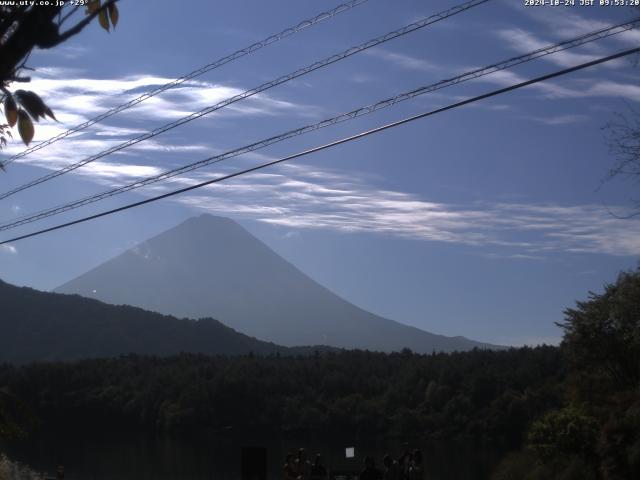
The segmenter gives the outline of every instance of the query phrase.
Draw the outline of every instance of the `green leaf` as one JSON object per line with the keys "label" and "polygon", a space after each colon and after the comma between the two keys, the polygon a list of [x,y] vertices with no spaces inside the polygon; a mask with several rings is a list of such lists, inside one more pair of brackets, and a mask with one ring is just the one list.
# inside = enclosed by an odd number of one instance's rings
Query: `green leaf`
{"label": "green leaf", "polygon": [[9,126],[13,127],[16,124],[18,116],[16,103],[12,95],[6,95],[4,106],[5,115]]}
{"label": "green leaf", "polygon": [[18,131],[24,143],[28,146],[33,138],[34,134],[34,127],[30,117],[25,110],[19,108],[18,113]]}

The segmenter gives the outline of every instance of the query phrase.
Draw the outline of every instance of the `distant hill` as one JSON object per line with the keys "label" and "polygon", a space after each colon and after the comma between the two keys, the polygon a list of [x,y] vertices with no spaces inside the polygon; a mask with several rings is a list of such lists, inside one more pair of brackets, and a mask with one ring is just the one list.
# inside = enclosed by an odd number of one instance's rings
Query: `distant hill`
{"label": "distant hill", "polygon": [[473,348],[498,348],[461,337],[448,337],[434,334],[378,316],[355,306],[314,281],[270,249],[233,220],[201,214],[133,248],[56,289],[60,293],[75,293],[113,304],[127,304],[166,314],[191,318],[214,317],[237,330],[255,337],[287,346],[324,344],[342,348],[358,348],[383,351],[396,351],[406,347],[418,352],[469,350]]}
{"label": "distant hill", "polygon": [[166,356],[183,352],[231,355],[254,353],[259,354],[306,354],[314,351],[313,347],[292,349],[261,341],[237,332],[213,319],[193,320],[183,320],[129,306],[115,306],[74,295],[65,295],[41,292],[28,288],[20,288],[0,281],[0,362],[23,363],[38,361],[71,360],[100,357],[108,357],[131,353]]}

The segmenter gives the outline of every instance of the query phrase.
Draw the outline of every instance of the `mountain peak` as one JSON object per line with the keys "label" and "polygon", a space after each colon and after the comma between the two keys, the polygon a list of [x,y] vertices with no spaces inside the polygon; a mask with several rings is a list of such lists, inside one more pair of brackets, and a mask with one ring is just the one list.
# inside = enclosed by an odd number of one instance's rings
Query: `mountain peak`
{"label": "mountain peak", "polygon": [[170,230],[174,230],[189,226],[200,226],[209,227],[216,226],[220,227],[239,226],[239,224],[234,220],[228,217],[213,215],[208,213],[204,213],[200,215],[190,217],[172,229]]}
{"label": "mountain peak", "polygon": [[320,285],[277,254],[232,219],[208,214],[204,214],[189,219],[58,288],[57,293],[76,293],[114,304],[127,304],[166,314],[194,319],[212,317],[243,333],[287,346],[321,344],[337,347],[389,351],[407,348],[420,352],[463,350],[488,346],[470,340],[436,335],[378,316],[357,307]]}
{"label": "mountain peak", "polygon": [[235,220],[228,217],[215,215],[208,213],[203,213],[196,216],[190,217],[187,221],[191,220],[195,221],[206,222],[223,222],[227,223],[229,222],[236,223]]}
{"label": "mountain peak", "polygon": [[280,353],[287,355],[310,354],[316,349],[325,350],[322,346],[290,349],[255,339],[235,331],[213,319],[191,320],[182,320],[132,307],[108,305],[98,301],[77,296],[42,292],[30,288],[14,286],[0,281],[0,289],[2,293],[2,314],[0,318],[0,362],[22,363],[119,356],[131,353],[166,356],[185,352],[215,355],[265,354]]}

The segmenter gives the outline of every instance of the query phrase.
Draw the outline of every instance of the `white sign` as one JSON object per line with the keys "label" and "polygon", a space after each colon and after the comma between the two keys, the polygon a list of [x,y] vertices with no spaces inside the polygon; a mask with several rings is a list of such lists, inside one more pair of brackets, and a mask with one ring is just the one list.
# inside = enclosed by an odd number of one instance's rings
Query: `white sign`
{"label": "white sign", "polygon": [[346,458],[354,458],[355,454],[355,448],[353,447],[347,447],[345,452]]}

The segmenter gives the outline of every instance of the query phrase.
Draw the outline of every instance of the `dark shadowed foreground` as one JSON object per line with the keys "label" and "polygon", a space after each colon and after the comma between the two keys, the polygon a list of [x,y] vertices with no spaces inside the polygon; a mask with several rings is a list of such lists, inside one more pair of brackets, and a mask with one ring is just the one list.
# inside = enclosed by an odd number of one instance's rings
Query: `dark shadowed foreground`
{"label": "dark shadowed foreground", "polygon": [[[487,468],[491,454],[483,455],[474,468],[478,478],[506,479],[547,480],[551,478],[620,480],[639,477],[640,469],[640,398],[638,394],[640,371],[640,270],[621,274],[617,282],[565,312],[564,339],[562,346],[417,355],[408,350],[391,354],[362,351],[322,352],[312,355],[287,357],[277,354],[228,357],[185,354],[164,358],[134,355],[117,358],[0,367],[0,427],[16,435],[20,430],[60,439],[62,446],[72,431],[87,447],[110,435],[131,440],[145,434],[156,440],[199,438],[207,446],[217,438],[236,439],[242,445],[252,440],[269,447],[275,441],[274,458],[290,446],[284,438],[299,438],[303,444],[328,441],[316,448],[344,448],[345,439],[366,446],[380,438],[384,449],[407,439],[436,451],[428,445],[473,445],[476,451],[511,452]],[[449,467],[451,471],[461,463],[472,461],[454,448]]]}
{"label": "dark shadowed foreground", "polygon": [[417,355],[407,351],[391,355],[358,351],[294,357],[273,356],[212,357],[187,354],[165,358],[131,355],[122,358],[0,367],[0,381],[22,407],[12,410],[22,415],[17,424],[32,424],[32,434],[26,443],[12,442],[10,453],[39,470],[63,460],[69,472],[75,469],[98,478],[171,478],[168,472],[184,471],[181,478],[237,478],[240,446],[260,444],[269,448],[270,466],[279,465],[288,449],[299,446],[322,451],[334,467],[341,466],[346,446],[357,446],[359,468],[362,454],[374,454],[380,460],[385,453],[400,454],[405,442],[423,448],[431,470],[439,478],[487,478],[502,452],[520,444],[528,423],[540,412],[561,404],[558,386],[564,375],[557,347],[494,352],[478,351],[457,354]]}

